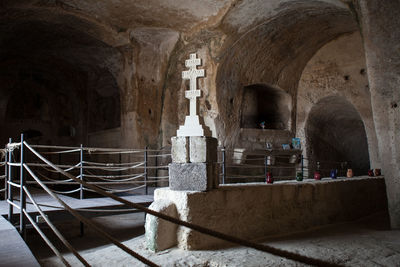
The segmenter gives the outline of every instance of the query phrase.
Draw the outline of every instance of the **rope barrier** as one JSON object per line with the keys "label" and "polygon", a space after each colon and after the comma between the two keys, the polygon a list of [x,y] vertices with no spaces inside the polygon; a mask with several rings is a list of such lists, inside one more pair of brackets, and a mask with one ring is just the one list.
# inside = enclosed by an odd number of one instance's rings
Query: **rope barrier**
{"label": "rope barrier", "polygon": [[86,161],[82,161],[82,163],[95,166],[105,166],[110,167],[119,166],[133,165],[135,164],[144,163],[144,161],[135,162],[127,163],[106,163],[94,162]]}
{"label": "rope barrier", "polygon": [[96,184],[97,187],[102,189],[110,193],[122,193],[132,191],[146,187],[144,186],[146,185],[142,185],[137,187],[126,189],[117,189],[109,188],[102,186]]}
{"label": "rope barrier", "polygon": [[[38,182],[41,187],[64,207],[64,209],[71,213],[73,216],[83,223],[91,227],[91,228],[99,233],[108,240],[132,256],[138,259],[144,263],[150,266],[159,266],[154,263],[138,254],[121,243],[114,238],[105,231],[100,228],[96,223],[88,219],[81,215],[69,206],[55,194],[46,186],[40,180],[26,164],[24,164],[24,167],[34,179]],[[39,154],[36,154],[37,152],[24,142],[25,145],[37,156],[43,157]],[[61,169],[59,169],[60,172],[68,177],[68,176],[74,177]],[[53,165],[49,161],[51,167],[57,167]],[[81,181],[78,178],[77,181]],[[75,177],[72,179],[76,179]],[[95,187],[92,188],[96,189]]]}
{"label": "rope barrier", "polygon": [[[94,166],[80,166],[79,163],[75,165],[56,165],[57,167],[62,168],[70,168],[72,167],[74,169],[94,169],[110,171],[121,171],[128,170],[141,167],[141,166],[145,164],[143,162],[129,167],[120,168],[122,167],[111,167],[105,168]],[[46,167],[48,166],[46,164],[34,163],[29,163],[26,165],[33,167],[44,167],[47,171]],[[8,163],[11,164],[14,166],[19,166],[22,164],[18,163]]]}
{"label": "rope barrier", "polygon": [[60,194],[71,194],[77,192],[81,191],[80,190],[80,188],[77,189],[68,191],[59,191],[52,189],[53,192]]}
{"label": "rope barrier", "polygon": [[22,185],[9,181],[7,181],[8,184],[15,187],[20,188],[21,186]]}
{"label": "rope barrier", "polygon": [[[307,264],[321,266],[340,266],[336,264],[305,256],[295,253],[272,247],[267,245],[254,243],[246,240],[221,233],[204,227],[180,220],[175,218],[152,210],[136,203],[124,199],[104,191],[77,178],[57,167],[31,147],[25,141],[24,143],[27,148],[40,159],[51,167],[58,171],[62,174],[80,183],[89,189],[93,190],[102,195],[108,197],[126,205],[129,207],[138,209],[144,212],[181,226],[184,226],[196,231],[230,242],[249,247],[262,251]],[[69,210],[72,214],[76,214],[82,222],[87,222],[87,219],[77,213],[67,205],[52,192],[35,176],[35,180],[50,194],[57,199],[59,203]],[[156,266],[151,261],[151,266]],[[35,175],[30,171],[31,175]],[[139,254],[135,254],[134,258]],[[143,258],[143,260],[149,261],[147,260]]]}
{"label": "rope barrier", "polygon": [[[133,174],[129,174],[113,175],[97,175],[89,171],[86,172],[90,174],[85,174],[82,176],[92,178],[98,178],[100,177],[108,179],[117,178],[129,177],[128,178],[132,177]],[[136,174],[139,175],[144,175],[144,173],[139,173],[141,174]]]}
{"label": "rope barrier", "polygon": [[14,203],[8,199],[7,198],[7,203],[20,210],[21,210],[21,207]]}
{"label": "rope barrier", "polygon": [[[26,193],[28,197],[31,201],[32,203],[38,211],[47,224],[56,235],[69,250],[86,266],[90,266],[87,262],[72,246],[62,235],[58,230],[51,222],[41,209],[33,198],[28,189],[27,189],[25,185],[23,188]],[[26,216],[26,212],[27,213],[24,208],[24,212]]]}
{"label": "rope barrier", "polygon": [[8,143],[6,146],[5,150],[8,152],[12,152],[16,149],[17,149],[21,146],[21,142],[17,142],[19,143]]}
{"label": "rope barrier", "polygon": [[[75,169],[79,169],[79,163],[77,164],[72,166],[72,167],[65,169],[63,170],[67,172],[68,172]],[[48,168],[47,166],[39,166],[37,167],[42,167],[44,169],[49,172],[55,173],[59,173],[58,172]],[[33,166],[35,165],[30,165]],[[31,162],[30,164],[32,164]]]}
{"label": "rope barrier", "polygon": [[85,173],[84,177],[95,178],[105,181],[119,182],[123,182],[135,180],[139,178],[144,177],[144,175],[146,174],[142,173],[137,175],[126,179],[118,179],[120,180],[114,179],[109,179],[96,176],[93,175],[89,176],[88,177]]}
{"label": "rope barrier", "polygon": [[[32,148],[45,149],[43,148],[66,150],[66,151],[71,150],[80,151],[81,149],[90,153],[101,152],[122,152],[141,153],[147,150],[145,149],[133,149],[113,148],[108,148],[88,147],[83,147],[65,146],[61,146],[41,145],[31,145]],[[148,152],[160,152],[165,151],[167,150],[161,149],[147,149]],[[19,146],[20,146],[20,142],[18,143],[12,143],[9,145],[13,145],[15,144]],[[40,153],[47,153],[42,151],[41,151]]]}
{"label": "rope barrier", "polygon": [[78,152],[81,150],[79,149],[72,149],[68,150],[59,151],[45,152],[40,152],[43,154],[66,154],[71,153]]}
{"label": "rope barrier", "polygon": [[51,249],[56,255],[63,263],[65,266],[69,267],[71,266],[65,259],[59,251],[51,242],[43,232],[32,218],[28,212],[24,209],[23,212],[24,214],[28,219],[32,225],[42,238],[45,242]]}
{"label": "rope barrier", "polygon": [[72,179],[58,180],[50,178],[44,175],[38,171],[36,171],[41,177],[47,180],[52,181],[58,183],[65,182],[69,182],[73,181]]}
{"label": "rope barrier", "polygon": [[[101,209],[83,208],[76,208],[73,210],[84,212],[96,212],[96,213],[100,212],[111,213],[128,212],[137,211],[137,209]],[[61,206],[57,206],[46,204],[41,203],[37,203],[38,206],[43,207],[59,209],[63,210],[65,209]],[[33,206],[33,203],[29,201],[25,202],[28,204],[32,204]],[[20,201],[15,199],[14,199],[14,201]]]}

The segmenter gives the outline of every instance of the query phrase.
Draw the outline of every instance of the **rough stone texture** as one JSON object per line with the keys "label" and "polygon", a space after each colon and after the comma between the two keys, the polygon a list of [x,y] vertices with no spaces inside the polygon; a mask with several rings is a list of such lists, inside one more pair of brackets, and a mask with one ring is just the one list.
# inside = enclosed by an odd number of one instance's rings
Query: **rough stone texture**
{"label": "rough stone texture", "polygon": [[[148,214],[146,215],[145,230],[145,235],[147,248],[155,252],[164,250],[177,245],[177,225],[166,221],[152,215]],[[149,209],[165,214],[174,218],[178,218],[178,215],[176,207],[174,203],[167,199],[158,199],[149,206]]]}
{"label": "rough stone texture", "polygon": [[190,162],[194,163],[217,162],[217,150],[218,142],[216,138],[208,137],[203,137],[205,136],[201,137],[189,137],[190,143],[189,151],[190,155]]}
{"label": "rough stone texture", "polygon": [[299,85],[298,94],[297,124],[296,136],[301,138],[304,154],[313,159],[333,161],[353,161],[353,169],[360,169],[356,175],[365,174],[371,163],[371,168],[381,168],[377,146],[377,142],[370,102],[371,97],[369,89],[367,73],[362,42],[360,34],[357,32],[352,34],[343,36],[327,44],[317,52],[304,69]]}
{"label": "rough stone texture", "polygon": [[400,115],[400,92],[399,88],[400,84],[400,52],[400,20],[398,19],[400,15],[400,2],[387,0],[382,1],[368,0],[358,0],[359,5],[358,14],[361,20],[362,33],[364,38],[364,45],[366,52],[366,59],[368,67],[368,74],[371,91],[371,99],[376,132],[378,140],[380,154],[383,166],[383,171],[386,181],[391,224],[393,228],[400,228]]}
{"label": "rough stone texture", "polygon": [[213,163],[170,163],[169,166],[169,187],[171,190],[188,191],[207,191],[218,187],[218,175],[217,164]]}
{"label": "rough stone texture", "polygon": [[185,137],[181,136],[182,137],[176,137],[176,136],[171,138],[171,152],[172,162],[177,163],[187,163],[190,161],[189,152],[189,137]]}
{"label": "rough stone texture", "polygon": [[[387,209],[384,177],[364,178],[344,178],[335,180],[325,179],[321,181],[307,180],[301,183],[295,182],[279,182],[271,185],[263,184],[255,184],[228,186],[222,186],[217,190],[206,192],[173,191],[167,188],[157,189],[155,193],[155,199],[171,199],[175,203],[181,220],[190,222],[228,234],[249,240],[260,239],[267,236],[290,233],[305,230],[317,226],[352,220]],[[179,227],[178,234],[178,245],[185,249],[209,249],[228,244],[222,241],[199,233],[184,227]]]}
{"label": "rough stone texture", "polygon": [[[264,139],[282,139],[303,133],[305,127],[295,125],[307,121],[308,109],[324,96],[339,95],[352,104],[360,114],[366,133],[371,167],[379,167],[380,161],[386,175],[393,225],[400,225],[400,201],[399,190],[400,164],[399,119],[398,42],[399,36],[398,1],[356,0],[253,0],[243,1],[231,0],[149,1],[116,0],[99,2],[94,0],[20,1],[5,0],[1,2],[0,27],[0,125],[4,130],[0,135],[0,142],[5,143],[9,137],[18,138],[21,131],[31,132],[33,142],[49,144],[75,144],[91,142],[98,144],[143,148],[146,144],[153,148],[168,146],[177,129],[184,121],[189,106],[183,95],[188,86],[181,78],[184,62],[190,53],[197,53],[203,60],[206,77],[198,82],[202,92],[199,102],[199,114],[203,125],[208,126],[212,136],[228,149],[262,147]],[[253,88],[275,88],[292,100],[289,109],[279,113],[287,120],[287,132],[268,131],[256,134],[241,130],[242,112],[246,103],[245,90]],[[363,53],[355,50],[363,45],[365,49],[367,71],[372,102],[367,101],[366,87],[360,87],[367,77],[351,73],[349,82],[343,82],[342,72],[352,71],[363,62]],[[362,45],[351,39],[344,47],[340,36],[362,32]],[[313,91],[298,90],[299,84],[310,78],[323,84],[313,84]],[[342,65],[345,54],[350,55],[349,66]],[[311,98],[304,102],[301,97],[309,93]],[[340,51],[333,51],[335,43]],[[316,69],[319,58],[321,67]],[[114,132],[111,136],[103,131]],[[253,143],[254,136],[260,140]]]}

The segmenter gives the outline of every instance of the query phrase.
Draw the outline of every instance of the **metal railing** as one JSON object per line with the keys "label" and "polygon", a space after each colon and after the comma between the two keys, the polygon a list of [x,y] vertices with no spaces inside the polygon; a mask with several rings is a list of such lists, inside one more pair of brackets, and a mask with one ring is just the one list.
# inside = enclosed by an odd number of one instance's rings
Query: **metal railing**
{"label": "metal railing", "polygon": [[299,171],[303,177],[305,172],[308,171],[306,160],[303,156],[301,150],[276,150],[254,151],[246,151],[234,149],[227,149],[223,147],[219,149],[219,155],[221,167],[220,178],[221,176],[220,183],[224,184],[231,183],[265,182],[267,173],[271,173],[275,180],[294,180]]}
{"label": "metal railing", "polygon": [[221,164],[220,173],[220,184],[235,183],[266,182],[267,173],[270,173],[276,181],[294,180],[300,178],[313,178],[314,172],[318,171],[322,177],[330,177],[331,171],[336,170],[338,176],[346,176],[346,172],[352,165],[350,161],[335,161],[310,159],[303,156],[302,151],[293,149],[289,150],[270,150],[246,151],[242,149],[227,149],[224,147],[219,148],[219,164]]}
{"label": "metal railing", "polygon": [[[149,194],[149,187],[156,187],[160,185],[168,186],[168,175],[160,175],[161,171],[166,172],[171,158],[168,150],[139,149],[121,149],[101,148],[75,147],[36,145],[31,145],[31,147],[36,149],[41,153],[59,162],[56,165],[64,171],[73,175],[81,180],[94,185],[110,193],[138,193]],[[23,134],[20,143],[15,143],[9,142],[6,147],[7,152],[5,168],[9,174],[3,177],[11,177],[13,172],[12,168],[17,167],[21,164],[25,164],[31,168],[43,181],[43,183],[50,187],[55,193],[77,196],[81,199],[85,198],[88,192],[95,193],[94,191],[71,179],[63,179],[60,173],[48,167],[48,165],[37,161],[31,155],[24,159],[23,146],[19,145],[23,142]],[[29,185],[33,185],[38,183],[33,179],[30,178],[23,182]],[[12,179],[8,184],[12,186],[16,186]],[[20,149],[20,155],[14,152],[15,149]],[[17,158],[21,162],[12,162]],[[22,174],[22,169],[16,171]]]}
{"label": "metal railing", "polygon": [[[30,188],[34,184],[26,182],[32,180],[50,196],[58,202],[59,208],[67,211],[82,223],[91,227],[101,237],[106,239],[133,257],[150,266],[158,266],[158,265],[142,256],[117,240],[106,232],[96,223],[79,214],[78,209],[73,209],[65,202],[51,189],[47,186],[46,181],[42,181],[35,172],[34,168],[37,168],[39,163],[33,165],[27,160],[27,154],[32,155],[41,161],[40,167],[48,167],[60,174],[60,179],[72,181],[103,196],[108,197],[125,205],[130,209],[136,209],[178,225],[189,228],[198,232],[230,242],[301,262],[308,264],[322,266],[338,266],[334,264],[269,246],[270,245],[259,244],[239,238],[225,234],[157,212],[118,196],[109,191],[102,189],[95,184],[86,181],[85,176],[76,176],[70,173],[70,169],[76,165],[68,166],[53,163],[40,153],[37,149],[25,142],[22,134],[20,143],[10,143],[8,147],[8,153],[12,154],[15,148],[19,148],[20,152],[20,160],[15,162],[10,160],[11,156],[7,162],[8,170],[7,175],[9,192],[7,201],[9,205],[9,214],[8,218],[11,222],[13,218],[13,208],[20,209],[19,222],[19,231],[25,238],[27,219],[48,245],[66,266],[71,266],[59,251],[53,244],[50,239],[46,236],[27,210],[27,204],[26,197],[30,201],[43,218],[45,222],[48,226],[69,251],[71,251],[84,266],[90,266],[88,262],[76,251],[50,220],[43,211],[41,206],[47,206],[37,203],[31,193]],[[18,204],[13,197],[11,188],[17,188],[20,192]],[[19,181],[13,178],[13,168],[19,168]],[[83,160],[77,166],[82,167]],[[119,164],[118,168],[122,168]]]}
{"label": "metal railing", "polygon": [[[141,192],[145,194],[149,194],[149,187],[168,186],[168,165],[171,161],[170,147],[159,150],[142,149],[89,148],[82,145],[78,147],[35,145],[30,145],[42,154],[48,156],[54,161],[58,162],[57,166],[86,182],[93,184],[110,193],[126,193]],[[236,149],[227,149],[221,146],[218,150],[220,169],[220,184],[238,183],[265,182],[267,173],[271,173],[275,181],[286,180],[295,180],[299,172],[303,178],[310,177],[314,171],[319,170],[322,177],[329,177],[331,169],[338,169],[338,176],[345,176],[347,168],[351,166],[351,162],[320,161],[316,162],[304,157],[300,150],[283,150],[243,151]],[[73,195],[82,199],[89,194],[95,193],[94,191],[70,179],[61,179],[60,173],[51,169],[46,164],[28,159],[24,160],[43,180],[44,184],[50,186],[53,191],[57,193]],[[20,166],[13,161],[18,160],[18,154],[13,153],[14,149],[19,148],[18,143],[12,143],[11,138],[4,151],[4,162],[0,162],[0,167],[4,166],[4,175],[0,175],[0,184],[4,184],[4,188],[0,189],[6,200],[8,194],[12,194],[9,189],[7,178],[13,174],[12,167]],[[27,179],[26,184],[36,184],[35,180]]]}

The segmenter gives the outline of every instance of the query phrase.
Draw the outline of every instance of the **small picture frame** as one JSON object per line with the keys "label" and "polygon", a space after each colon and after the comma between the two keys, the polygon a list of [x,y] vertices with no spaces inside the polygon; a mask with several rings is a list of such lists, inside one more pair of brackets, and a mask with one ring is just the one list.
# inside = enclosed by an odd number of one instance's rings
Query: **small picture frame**
{"label": "small picture frame", "polygon": [[282,144],[282,149],[285,150],[290,150],[290,145],[288,144]]}
{"label": "small picture frame", "polygon": [[301,145],[300,138],[292,138],[292,145],[293,149],[297,149],[299,150],[301,149]]}

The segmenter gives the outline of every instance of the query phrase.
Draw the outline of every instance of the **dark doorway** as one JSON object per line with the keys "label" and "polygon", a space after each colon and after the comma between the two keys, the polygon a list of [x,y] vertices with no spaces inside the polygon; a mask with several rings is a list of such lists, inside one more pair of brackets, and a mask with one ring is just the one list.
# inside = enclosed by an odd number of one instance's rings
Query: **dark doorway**
{"label": "dark doorway", "polygon": [[318,161],[328,169],[337,167],[340,162],[348,162],[350,168],[352,168],[355,175],[365,175],[370,166],[367,138],[363,122],[358,112],[351,103],[342,97],[332,96],[320,100],[312,109],[309,115],[306,127],[307,148],[307,152],[310,162],[311,174],[315,169]]}

